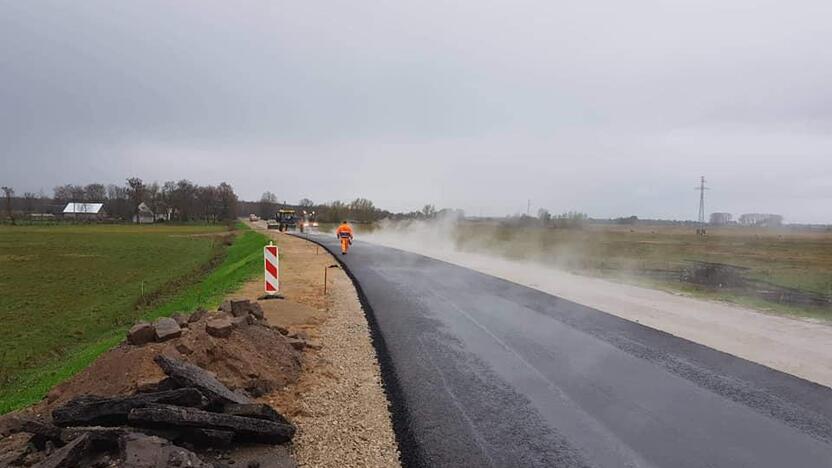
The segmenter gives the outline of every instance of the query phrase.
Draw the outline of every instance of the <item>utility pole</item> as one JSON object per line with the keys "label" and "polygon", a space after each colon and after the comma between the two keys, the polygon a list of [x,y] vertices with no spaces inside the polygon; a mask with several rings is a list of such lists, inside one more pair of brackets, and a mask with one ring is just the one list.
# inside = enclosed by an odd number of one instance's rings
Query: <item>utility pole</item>
{"label": "utility pole", "polygon": [[527,216],[530,216],[530,209],[531,201],[532,200],[528,199],[527,204]]}
{"label": "utility pole", "polygon": [[705,213],[704,196],[705,190],[709,190],[705,185],[705,177],[701,175],[699,187],[695,187],[694,190],[698,190],[700,194],[699,212],[698,221],[699,224],[696,232],[698,236],[706,236],[705,219]]}

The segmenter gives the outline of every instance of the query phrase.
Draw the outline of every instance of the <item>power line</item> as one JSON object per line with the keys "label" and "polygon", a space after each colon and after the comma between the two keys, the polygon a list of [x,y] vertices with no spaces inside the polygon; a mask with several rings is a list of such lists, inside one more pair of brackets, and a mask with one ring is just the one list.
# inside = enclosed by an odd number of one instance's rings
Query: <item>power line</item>
{"label": "power line", "polygon": [[699,225],[697,231],[697,236],[702,236],[706,235],[705,220],[705,213],[704,196],[705,190],[709,190],[709,188],[705,186],[705,180],[704,176],[701,176],[700,181],[700,185],[693,190],[698,190],[700,194],[699,212],[698,221]]}

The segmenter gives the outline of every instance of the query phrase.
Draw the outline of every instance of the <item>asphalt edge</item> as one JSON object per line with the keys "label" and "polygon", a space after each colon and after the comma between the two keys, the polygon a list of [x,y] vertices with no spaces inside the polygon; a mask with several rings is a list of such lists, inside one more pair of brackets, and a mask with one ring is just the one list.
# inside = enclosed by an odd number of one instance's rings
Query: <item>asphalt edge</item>
{"label": "asphalt edge", "polygon": [[402,388],[398,380],[394,365],[383,336],[381,332],[374,312],[360,284],[347,266],[338,255],[321,242],[309,237],[289,233],[291,235],[312,242],[329,252],[350,279],[356,291],[369,326],[371,340],[379,363],[383,389],[387,398],[394,432],[399,451],[401,465],[405,468],[421,468],[430,466],[424,459],[418,448],[415,436],[411,429],[410,417],[406,404]]}

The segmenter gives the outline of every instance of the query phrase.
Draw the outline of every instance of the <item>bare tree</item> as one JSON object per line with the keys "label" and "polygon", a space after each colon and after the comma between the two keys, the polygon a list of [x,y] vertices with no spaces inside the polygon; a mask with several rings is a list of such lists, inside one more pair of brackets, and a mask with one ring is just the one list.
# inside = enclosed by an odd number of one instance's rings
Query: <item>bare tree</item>
{"label": "bare tree", "polygon": [[423,207],[421,211],[422,215],[426,218],[432,218],[436,216],[436,210],[435,206],[431,204],[428,204]]}
{"label": "bare tree", "polygon": [[177,185],[174,181],[167,181],[162,186],[159,193],[160,202],[159,203],[165,211],[165,219],[169,221],[173,220],[177,216],[174,197],[175,197]]}
{"label": "bare tree", "polygon": [[112,184],[107,187],[106,211],[109,215],[121,219],[130,219],[132,211],[129,205],[130,205],[128,189],[124,187]]}
{"label": "bare tree", "polygon": [[106,190],[104,184],[95,183],[85,185],[84,189],[84,195],[83,197],[85,202],[103,202],[106,197]]}
{"label": "bare tree", "polygon": [[561,228],[580,228],[586,223],[589,218],[585,213],[574,211],[569,211],[553,218],[553,221],[556,227]]}
{"label": "bare tree", "polygon": [[552,217],[551,213],[546,209],[541,207],[538,211],[538,217],[541,223],[545,226],[549,225],[551,221]]}
{"label": "bare tree", "polygon": [[216,220],[215,215],[215,210],[214,208],[217,203],[217,199],[218,199],[216,187],[212,186],[198,186],[196,193],[197,199],[199,203],[199,211],[205,222],[211,222]]}
{"label": "bare tree", "polygon": [[[162,215],[166,220],[189,221],[202,219],[207,222],[228,221],[237,218],[239,200],[231,185],[224,182],[216,186],[199,186],[185,179],[165,182],[161,185],[156,182],[145,184],[139,177],[128,178],[125,185],[104,185],[95,183],[82,186],[69,184],[57,186],[54,190],[56,203],[81,202],[104,202],[107,213],[114,218],[125,220],[135,219],[139,222],[139,206],[143,203],[148,206],[155,215]],[[26,204],[26,211],[31,213],[33,204],[36,200],[35,195],[27,193]],[[277,207],[277,198],[267,191],[267,201],[274,212]],[[44,204],[49,200],[44,198],[39,203]]]}
{"label": "bare tree", "polygon": [[154,221],[157,214],[161,209],[159,184],[156,182],[154,182],[145,186],[143,201],[148,205],[154,216]]}
{"label": "bare tree", "polygon": [[64,205],[71,202],[81,202],[85,200],[85,188],[78,185],[66,184],[67,185],[56,186],[53,191],[54,195],[53,196],[54,202],[58,204]]}
{"label": "bare tree", "polygon": [[357,198],[349,204],[350,214],[356,221],[364,223],[371,222],[374,220],[374,214],[376,209],[372,201],[364,198]]}
{"label": "bare tree", "polygon": [[77,203],[81,202],[85,200],[85,192],[83,187],[79,185],[67,185],[70,193],[70,201]]}
{"label": "bare tree", "polygon": [[35,211],[35,207],[37,199],[37,194],[30,192],[25,192],[23,198],[24,196],[24,203],[23,207],[24,209],[24,214],[29,215]]}
{"label": "bare tree", "polygon": [[236,219],[238,215],[237,208],[238,199],[233,189],[229,184],[222,182],[217,188],[218,196],[220,204],[219,219],[226,221]]}
{"label": "bare tree", "polygon": [[173,208],[177,215],[177,219],[183,221],[198,217],[197,198],[196,199],[197,188],[193,183],[186,179],[182,179],[176,183],[176,189],[172,192],[171,203]]}
{"label": "bare tree", "polygon": [[71,193],[67,185],[56,186],[53,190],[53,199],[56,204],[65,204],[71,200]]}
{"label": "bare tree", "polygon": [[268,219],[274,217],[277,210],[278,200],[275,194],[269,191],[265,191],[261,196],[258,209],[259,211],[258,215],[264,219]]}
{"label": "bare tree", "polygon": [[1,188],[4,193],[5,197],[5,205],[7,216],[10,220],[13,225],[15,224],[15,220],[13,215],[12,206],[12,198],[15,192],[13,188],[6,186],[4,186]]}
{"label": "bare tree", "polygon": [[136,219],[136,223],[139,223],[139,205],[143,202],[144,198],[145,187],[143,181],[139,178],[133,177],[127,179],[129,199]]}

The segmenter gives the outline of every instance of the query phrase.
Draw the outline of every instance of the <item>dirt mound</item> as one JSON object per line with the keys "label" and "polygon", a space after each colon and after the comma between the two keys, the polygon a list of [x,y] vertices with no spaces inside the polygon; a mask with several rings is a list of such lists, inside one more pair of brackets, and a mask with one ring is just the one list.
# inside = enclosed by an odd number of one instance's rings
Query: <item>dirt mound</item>
{"label": "dirt mound", "polygon": [[[225,302],[220,311],[212,313],[202,310],[134,325],[128,333],[128,340],[99,357],[90,367],[53,389],[44,401],[32,408],[0,417],[0,465],[28,466],[41,462],[46,466],[225,466],[245,459],[255,466],[293,466],[287,447],[280,448],[273,445],[289,443],[296,428],[273,407],[251,400],[298,381],[301,368],[300,350],[313,345],[267,324],[260,304],[245,300]],[[267,444],[252,449],[251,443]]]}
{"label": "dirt mound", "polygon": [[197,320],[188,324],[183,330],[181,337],[160,343],[150,343],[139,346],[131,345],[125,342],[101,356],[89,367],[71,379],[54,388],[37,408],[36,412],[48,412],[77,395],[88,394],[111,396],[127,394],[142,390],[164,379],[165,375],[152,359],[158,354],[181,359],[214,373],[219,381],[233,390],[243,390],[255,398],[283,387],[296,381],[301,369],[300,353],[293,348],[289,339],[273,328],[260,321],[252,320],[252,324],[236,321],[234,331],[227,337],[219,338],[206,333],[206,323],[213,320],[234,318],[230,314],[219,312],[204,314]]}

